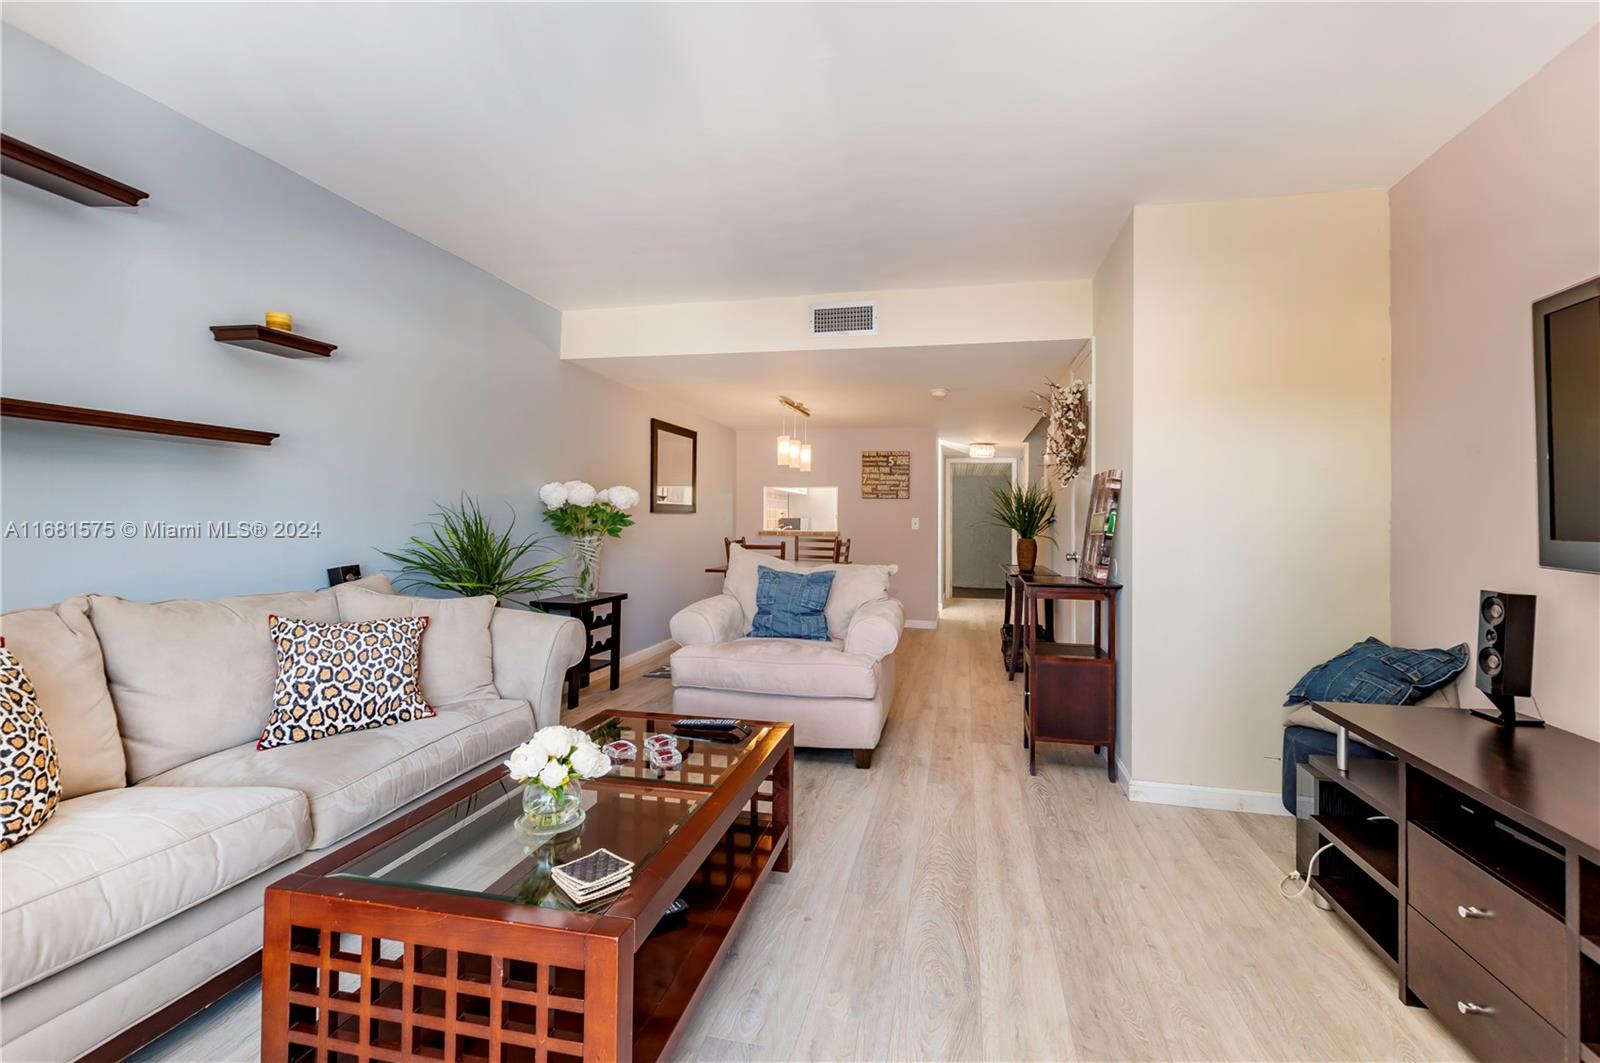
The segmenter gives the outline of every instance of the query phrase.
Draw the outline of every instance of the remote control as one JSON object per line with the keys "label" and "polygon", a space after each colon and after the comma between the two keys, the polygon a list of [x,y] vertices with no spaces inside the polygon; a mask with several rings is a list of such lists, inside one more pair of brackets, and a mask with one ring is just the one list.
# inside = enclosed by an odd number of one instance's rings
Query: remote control
{"label": "remote control", "polygon": [[675,721],[674,726],[678,728],[697,730],[724,731],[730,731],[735,729],[739,726],[738,721],[731,719],[725,719],[695,718]]}

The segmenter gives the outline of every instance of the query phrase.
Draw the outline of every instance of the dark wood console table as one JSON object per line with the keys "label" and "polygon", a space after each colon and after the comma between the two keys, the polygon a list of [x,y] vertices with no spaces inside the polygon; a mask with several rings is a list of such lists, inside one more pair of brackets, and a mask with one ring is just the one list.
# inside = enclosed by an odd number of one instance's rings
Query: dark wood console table
{"label": "dark wood console table", "polygon": [[[1036,774],[1037,745],[1040,741],[1089,746],[1106,749],[1108,779],[1116,781],[1116,635],[1118,582],[1095,583],[1041,568],[1025,573],[1013,565],[1003,566],[1006,590],[1002,651],[1005,655],[1009,680],[1020,665],[1024,671],[1024,745],[1029,751],[1029,772]],[[1085,601],[1093,604],[1093,642],[1065,643],[1055,640],[1054,602]],[[1040,602],[1045,605],[1042,619],[1038,616]]]}
{"label": "dark wood console table", "polygon": [[[549,613],[574,617],[585,626],[585,651],[583,659],[568,672],[567,709],[577,708],[580,688],[589,686],[591,673],[602,668],[609,669],[609,689],[617,690],[620,682],[622,603],[629,597],[625,592],[601,592],[592,597],[584,598],[570,594],[536,600],[535,604]],[[600,629],[608,629],[605,636],[598,638],[593,633]]]}
{"label": "dark wood console table", "polygon": [[1319,859],[1312,887],[1397,970],[1399,994],[1408,1003],[1430,1007],[1444,1026],[1482,1058],[1600,1063],[1600,744],[1555,728],[1507,729],[1450,707],[1315,704],[1316,710],[1354,737],[1396,760],[1312,757],[1306,768],[1316,781],[1316,811],[1296,838],[1300,867],[1322,845],[1334,846]]}

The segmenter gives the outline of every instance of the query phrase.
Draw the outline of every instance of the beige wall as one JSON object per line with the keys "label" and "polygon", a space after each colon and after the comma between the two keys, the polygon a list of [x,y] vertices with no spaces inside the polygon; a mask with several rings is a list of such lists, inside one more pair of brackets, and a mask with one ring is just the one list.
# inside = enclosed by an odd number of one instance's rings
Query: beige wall
{"label": "beige wall", "polygon": [[1131,443],[1126,467],[1130,501],[1118,546],[1137,620],[1137,644],[1130,658],[1131,775],[1138,781],[1268,793],[1278,787],[1283,695],[1305,669],[1366,636],[1388,634],[1389,399],[1388,210],[1384,191],[1353,192],[1139,208],[1097,280],[1097,306],[1104,308],[1097,365],[1103,467]]}
{"label": "beige wall", "polygon": [[[1091,335],[1091,294],[1088,280],[810,295],[780,298],[568,311],[562,317],[562,357],[568,359],[947,345],[1073,339]],[[876,335],[813,335],[810,330],[811,305],[851,301],[876,301],[878,326]]]}
{"label": "beige wall", "polygon": [[[1600,272],[1600,30],[1591,32],[1401,181],[1391,192],[1393,243],[1393,632],[1399,642],[1430,645],[1474,641],[1477,592],[1484,588],[1538,594],[1534,687],[1540,709],[1553,724],[1600,739],[1600,576],[1539,567],[1530,304]],[[1481,705],[1481,695],[1469,689],[1463,701]]]}
{"label": "beige wall", "polygon": [[[742,430],[737,433],[735,516],[735,536],[754,537],[760,529],[764,486],[839,486],[838,521],[840,535],[852,539],[852,563],[894,563],[900,567],[890,589],[905,604],[908,621],[936,622],[938,515],[937,484],[939,472],[936,434],[931,428],[813,429],[808,434],[813,447],[813,470],[805,474],[776,467],[774,431]],[[911,496],[909,500],[862,499],[860,488],[860,455],[863,450],[911,450]],[[920,520],[920,530],[911,530],[911,519]]]}
{"label": "beige wall", "polygon": [[[1134,576],[1133,545],[1140,533],[1134,504],[1140,489],[1133,465],[1134,247],[1134,220],[1131,214],[1093,279],[1095,393],[1090,415],[1095,467],[1085,474],[1118,467],[1125,471],[1124,484],[1119,500],[1119,522],[1113,542],[1113,578],[1125,584],[1118,605],[1118,757],[1124,767],[1120,774],[1125,778],[1131,773],[1136,737],[1130,716],[1137,682],[1133,668],[1136,607],[1142,587]],[[1058,563],[1061,548],[1076,549],[1080,528],[1057,540]],[[1065,490],[1057,489],[1057,506],[1065,512]]]}

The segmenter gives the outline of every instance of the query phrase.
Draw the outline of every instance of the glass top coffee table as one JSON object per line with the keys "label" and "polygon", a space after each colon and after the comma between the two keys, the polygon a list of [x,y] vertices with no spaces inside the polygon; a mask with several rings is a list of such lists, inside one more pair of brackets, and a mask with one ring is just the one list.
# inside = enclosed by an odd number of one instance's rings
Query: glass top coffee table
{"label": "glass top coffee table", "polygon": [[[684,763],[663,773],[640,759],[584,785],[585,823],[553,838],[524,829],[520,790],[498,766],[282,880],[267,889],[263,974],[262,1054],[264,1060],[466,1060],[656,1059],[674,1043],[700,987],[723,955],[752,897],[770,871],[789,867],[793,744],[789,725],[747,722],[748,733],[734,742],[679,739]],[[629,887],[582,907],[555,886],[550,870],[603,847],[635,864]],[[651,733],[673,733],[673,715],[599,713],[580,724],[603,742],[619,738],[640,746]]]}

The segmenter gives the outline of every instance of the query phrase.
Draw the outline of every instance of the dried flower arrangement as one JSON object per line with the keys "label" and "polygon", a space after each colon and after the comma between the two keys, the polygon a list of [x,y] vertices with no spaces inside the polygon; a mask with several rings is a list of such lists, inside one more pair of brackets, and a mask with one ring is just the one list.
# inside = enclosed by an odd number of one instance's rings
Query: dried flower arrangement
{"label": "dried flower arrangement", "polygon": [[1082,380],[1075,380],[1065,388],[1047,379],[1048,395],[1035,395],[1042,405],[1031,408],[1048,418],[1046,433],[1044,463],[1054,468],[1060,485],[1066,487],[1084,467],[1087,459],[1088,436],[1087,385]]}

